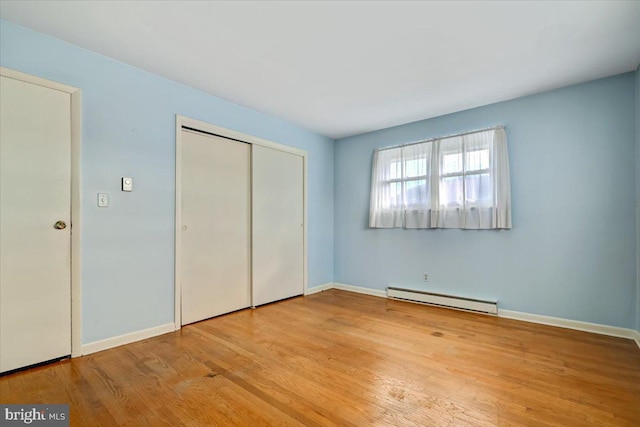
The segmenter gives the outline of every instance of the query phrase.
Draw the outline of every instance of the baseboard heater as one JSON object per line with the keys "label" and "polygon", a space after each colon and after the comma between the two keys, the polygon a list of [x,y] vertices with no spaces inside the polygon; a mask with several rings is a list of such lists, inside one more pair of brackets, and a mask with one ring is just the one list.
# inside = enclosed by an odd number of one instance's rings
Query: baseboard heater
{"label": "baseboard heater", "polygon": [[496,315],[498,314],[497,301],[487,301],[475,299],[428,292],[394,287],[387,287],[387,294],[388,298],[421,303],[457,309]]}

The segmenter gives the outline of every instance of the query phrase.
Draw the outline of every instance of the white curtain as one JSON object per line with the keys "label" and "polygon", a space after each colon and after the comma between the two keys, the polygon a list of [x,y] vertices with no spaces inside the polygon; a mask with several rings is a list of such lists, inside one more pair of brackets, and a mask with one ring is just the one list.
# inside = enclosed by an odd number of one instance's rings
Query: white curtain
{"label": "white curtain", "polygon": [[511,209],[508,154],[505,133],[503,127],[451,137],[432,140],[421,143],[375,150],[373,159],[370,210],[370,228],[454,228],[477,229],[511,228]]}

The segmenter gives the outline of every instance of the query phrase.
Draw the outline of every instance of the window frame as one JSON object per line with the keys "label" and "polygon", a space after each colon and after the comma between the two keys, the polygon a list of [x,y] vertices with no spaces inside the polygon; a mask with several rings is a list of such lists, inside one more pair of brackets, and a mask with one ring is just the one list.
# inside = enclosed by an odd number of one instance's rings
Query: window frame
{"label": "window frame", "polygon": [[[491,176],[492,164],[491,147],[485,147],[475,150],[468,151],[463,142],[461,150],[453,149],[449,149],[444,153],[442,154],[442,158],[448,155],[461,155],[461,170],[455,172],[439,173],[437,178],[438,180],[438,185],[442,186],[442,179],[460,177],[462,182],[462,187],[461,191],[462,195],[462,205],[464,205],[464,201],[469,200],[467,197],[467,181],[465,177],[477,175],[486,175]],[[487,151],[488,160],[488,164],[486,168],[468,170],[467,167],[469,162],[466,155],[472,152],[482,152]],[[447,204],[440,203],[440,208],[447,208]],[[443,192],[441,186],[438,191],[441,195]],[[461,204],[458,201],[458,208]],[[456,200],[460,200],[458,197]]]}
{"label": "window frame", "polygon": [[[392,178],[382,181],[381,184],[388,185],[399,183],[401,184],[401,190],[400,194],[402,199],[402,209],[415,209],[417,205],[408,205],[406,202],[406,186],[407,182],[416,181],[425,181],[426,194],[430,194],[430,182],[432,178],[431,174],[416,175],[409,177],[403,177],[405,168],[406,160],[403,155],[401,148],[400,146],[400,155],[395,162],[400,163],[400,177],[396,178]],[[412,160],[424,160],[425,162],[430,159],[419,157],[421,156],[413,156]],[[391,205],[382,209],[392,209]]]}
{"label": "window frame", "polygon": [[[506,135],[504,125],[488,128],[411,143],[375,149],[372,164],[371,194],[369,216],[369,227],[374,228],[418,228],[511,229],[511,198],[509,160]],[[407,177],[407,171],[416,174]]]}

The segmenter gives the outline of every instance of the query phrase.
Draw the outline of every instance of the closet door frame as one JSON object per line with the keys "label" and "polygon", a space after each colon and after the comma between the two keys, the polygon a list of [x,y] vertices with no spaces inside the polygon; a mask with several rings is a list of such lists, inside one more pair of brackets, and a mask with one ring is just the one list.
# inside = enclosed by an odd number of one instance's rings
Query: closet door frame
{"label": "closet door frame", "polygon": [[303,160],[303,286],[302,293],[307,290],[307,267],[308,263],[307,256],[307,197],[308,191],[307,187],[308,179],[307,175],[308,167],[307,151],[296,148],[244,133],[180,115],[176,115],[176,138],[175,183],[175,250],[174,255],[175,263],[174,268],[175,272],[174,281],[175,294],[174,299],[174,322],[176,331],[181,329],[181,297],[182,293],[181,284],[181,261],[182,243],[181,239],[182,211],[182,129],[187,128],[255,145],[266,147],[301,156]]}

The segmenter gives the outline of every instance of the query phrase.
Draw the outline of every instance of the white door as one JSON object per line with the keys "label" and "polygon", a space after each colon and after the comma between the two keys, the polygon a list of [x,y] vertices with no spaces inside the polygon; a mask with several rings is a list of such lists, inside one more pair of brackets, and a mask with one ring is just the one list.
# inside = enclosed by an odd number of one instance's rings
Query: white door
{"label": "white door", "polygon": [[303,157],[290,153],[253,144],[252,158],[253,242],[253,268],[252,305],[256,306],[294,296],[304,294],[304,212],[303,208],[304,198],[304,179]]}
{"label": "white door", "polygon": [[2,76],[0,80],[0,373],[69,355],[71,350],[70,213],[71,153],[71,101],[70,94]]}
{"label": "white door", "polygon": [[182,215],[181,283],[182,325],[187,324],[247,307],[251,304],[250,282],[251,272],[251,187],[250,176],[251,156],[250,145],[225,138],[182,130],[181,146],[182,196]]}

